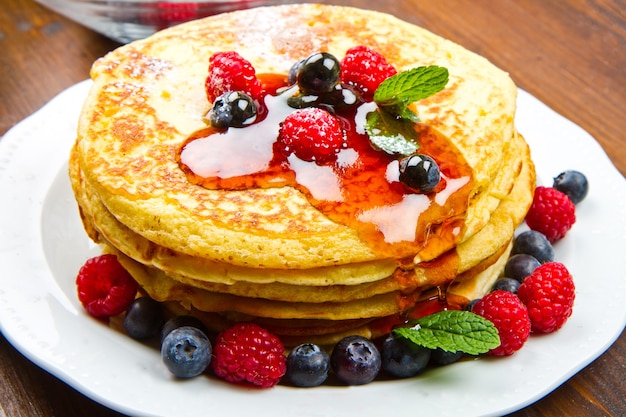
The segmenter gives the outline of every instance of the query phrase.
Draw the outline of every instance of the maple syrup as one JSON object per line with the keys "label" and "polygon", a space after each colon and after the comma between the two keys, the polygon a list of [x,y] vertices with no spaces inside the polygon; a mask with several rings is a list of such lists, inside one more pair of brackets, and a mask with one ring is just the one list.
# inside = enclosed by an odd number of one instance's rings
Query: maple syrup
{"label": "maple syrup", "polygon": [[430,194],[419,194],[399,181],[399,158],[373,147],[364,131],[365,110],[372,102],[337,110],[346,134],[346,147],[338,152],[336,161],[324,164],[300,160],[294,154],[286,155],[280,151],[277,142],[281,122],[295,110],[286,103],[298,88],[285,85],[282,92],[278,84],[285,76],[267,76],[274,93],[265,97],[259,121],[247,127],[222,129],[208,127],[192,134],[183,145],[178,156],[179,165],[191,181],[210,189],[238,190],[289,186],[300,190],[312,205],[334,221],[357,230],[361,238],[383,257],[406,260],[419,254],[426,258],[435,256],[455,247],[464,229],[467,204],[473,187],[472,171],[461,154],[448,138],[426,124],[416,124],[415,128],[419,136],[420,153],[431,156],[438,164],[442,175],[441,183]]}

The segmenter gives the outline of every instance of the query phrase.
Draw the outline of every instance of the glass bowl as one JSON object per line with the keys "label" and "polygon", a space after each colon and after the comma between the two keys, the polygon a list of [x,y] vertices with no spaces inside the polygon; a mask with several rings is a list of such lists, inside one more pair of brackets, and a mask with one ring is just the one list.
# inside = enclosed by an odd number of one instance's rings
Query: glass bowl
{"label": "glass bowl", "polygon": [[121,43],[125,43],[148,36],[159,30],[188,21],[220,13],[259,6],[279,4],[289,2],[277,0],[232,0],[228,1],[212,0],[195,1],[190,0],[55,0],[36,0],[42,5],[74,21]]}

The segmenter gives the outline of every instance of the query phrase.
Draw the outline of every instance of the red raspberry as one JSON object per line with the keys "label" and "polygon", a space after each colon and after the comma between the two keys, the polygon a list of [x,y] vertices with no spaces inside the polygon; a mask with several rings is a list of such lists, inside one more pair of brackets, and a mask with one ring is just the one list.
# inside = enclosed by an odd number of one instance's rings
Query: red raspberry
{"label": "red raspberry", "polygon": [[502,290],[495,290],[485,296],[474,305],[472,311],[492,322],[498,330],[501,343],[500,346],[489,351],[489,354],[496,356],[504,356],[511,355],[522,347],[528,338],[531,330],[531,324],[526,306],[521,301],[516,295],[510,292]]}
{"label": "red raspberry", "polygon": [[339,120],[324,109],[312,107],[298,109],[285,118],[280,129],[278,145],[282,147],[282,151],[287,155],[293,152],[298,158],[307,161],[315,161],[321,163],[332,161],[345,144],[345,135]]}
{"label": "red raspberry", "polygon": [[533,201],[529,210],[526,216],[526,222],[530,229],[543,233],[550,242],[553,243],[564,237],[576,221],[575,210],[575,206],[569,198],[562,192],[550,187],[540,186],[536,188]]}
{"label": "red raspberry", "polygon": [[137,291],[137,284],[131,276],[122,266],[115,255],[105,254],[87,260],[78,273],[76,280],[78,298],[88,312],[95,317],[110,317],[120,314],[125,311],[135,298]]}
{"label": "red raspberry", "polygon": [[527,307],[531,322],[533,331],[544,333],[549,333],[559,329],[571,315],[575,296],[575,288],[572,276],[563,264],[556,262],[548,262],[539,267],[523,281],[518,290],[518,296]]}
{"label": "red raspberry", "polygon": [[214,357],[211,364],[216,375],[232,383],[247,381],[253,384],[267,389],[277,384],[286,371],[286,358],[284,354],[284,347],[279,338],[268,331],[253,323],[238,323],[218,334],[213,351]]}
{"label": "red raspberry", "polygon": [[210,102],[214,102],[216,98],[228,91],[239,91],[247,94],[254,99],[260,101],[262,97],[262,90],[261,83],[256,76],[256,72],[252,64],[236,52],[232,51],[226,52],[218,52],[212,55],[209,60],[209,74],[206,79],[205,84],[205,88],[207,97]]}
{"label": "red raspberry", "polygon": [[357,46],[348,50],[345,56],[341,62],[341,81],[357,88],[364,99],[368,101],[372,100],[375,91],[384,80],[396,74],[396,69],[386,61],[385,57],[376,51],[365,46]]}

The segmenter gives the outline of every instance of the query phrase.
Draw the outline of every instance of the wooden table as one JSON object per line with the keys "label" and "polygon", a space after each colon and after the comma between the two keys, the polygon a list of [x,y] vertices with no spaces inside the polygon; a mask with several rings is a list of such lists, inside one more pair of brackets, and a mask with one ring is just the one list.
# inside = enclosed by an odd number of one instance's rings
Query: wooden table
{"label": "wooden table", "polygon": [[[585,129],[599,141],[622,174],[626,172],[626,5],[620,0],[570,1],[520,0],[516,1],[492,0],[421,0],[355,1],[326,2],[373,8],[394,14],[431,30],[485,56],[497,65],[509,71],[518,85]],[[68,87],[86,78],[92,61],[119,45],[28,0],[3,0],[0,15],[0,135]],[[28,361],[1,336],[0,341],[0,416],[112,416],[119,415],[90,400]],[[521,416],[621,416],[626,414],[624,371],[626,352],[626,337],[622,334],[615,344],[598,359],[545,398],[513,415]]]}

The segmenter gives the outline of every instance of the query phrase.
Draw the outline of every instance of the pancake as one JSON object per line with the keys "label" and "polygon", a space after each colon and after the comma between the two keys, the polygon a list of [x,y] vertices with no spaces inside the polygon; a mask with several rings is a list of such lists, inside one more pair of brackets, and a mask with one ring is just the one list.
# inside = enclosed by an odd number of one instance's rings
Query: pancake
{"label": "pancake", "polygon": [[[388,258],[387,254],[377,252],[355,229],[331,220],[313,206],[301,192],[291,187],[254,189],[239,191],[211,190],[192,184],[180,169],[174,157],[187,137],[204,126],[202,118],[209,106],[203,89],[208,57],[218,51],[235,50],[252,62],[257,72],[286,74],[295,61],[323,49],[342,57],[350,46],[366,44],[383,54],[399,70],[436,63],[449,69],[450,82],[444,91],[416,105],[424,123],[435,127],[457,147],[472,169],[474,183],[467,206],[464,231],[458,238],[460,244],[483,227],[515,179],[503,166],[508,146],[515,133],[513,121],[515,110],[516,88],[509,76],[481,57],[424,30],[384,14],[348,8],[311,5],[253,9],[201,20],[163,31],[151,37],[122,47],[96,62],[92,70],[94,83],[80,118],[77,145],[80,164],[90,185],[111,213],[134,232],[159,245],[190,255],[242,266],[292,269],[364,262]],[[451,247],[430,250],[427,257],[417,257],[421,261],[433,260]],[[419,255],[412,248],[396,258]],[[263,22],[248,25],[244,35],[239,28],[247,22]]]}
{"label": "pancake", "polygon": [[[514,127],[517,88],[509,76],[482,57],[425,30],[386,14],[346,7],[304,4],[258,8],[218,15],[174,27],[116,49],[92,65],[93,84],[81,112],[75,144],[70,155],[69,175],[86,233],[108,253],[114,253],[139,284],[141,292],[163,303],[175,314],[192,314],[202,318],[216,332],[237,321],[254,321],[276,332],[287,345],[302,341],[331,343],[348,334],[378,337],[421,304],[448,297],[460,307],[487,292],[504,267],[514,232],[531,205],[536,175],[527,143]],[[295,61],[324,50],[341,59],[349,48],[363,44],[381,53],[399,71],[427,65],[446,67],[450,79],[442,91],[412,104],[421,121],[415,125],[422,151],[431,154],[440,166],[444,181],[431,193],[404,192],[396,199],[387,170],[399,162],[366,143],[368,151],[346,150],[359,156],[328,167],[312,162],[305,165],[308,181],[294,171],[294,181],[273,178],[262,184],[243,181],[244,186],[226,187],[224,180],[206,181],[184,161],[183,151],[208,131],[205,116],[211,106],[204,89],[209,57],[218,52],[235,51],[250,62],[262,79],[284,79]],[[256,164],[251,150],[221,158],[226,165]],[[240,130],[248,142],[267,133],[258,123]],[[268,115],[281,97],[266,96]],[[329,185],[339,187],[341,198],[329,198]],[[272,149],[275,134],[266,141]]]}

